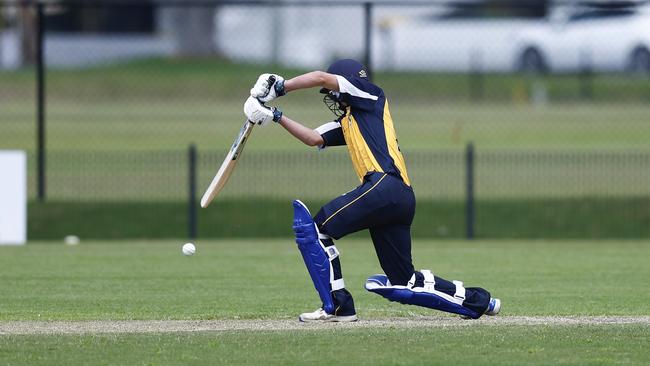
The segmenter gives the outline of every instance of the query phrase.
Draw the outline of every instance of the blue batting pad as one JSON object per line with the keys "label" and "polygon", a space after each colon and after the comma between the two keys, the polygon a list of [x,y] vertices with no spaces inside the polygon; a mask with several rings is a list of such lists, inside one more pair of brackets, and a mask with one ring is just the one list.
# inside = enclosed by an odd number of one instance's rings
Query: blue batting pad
{"label": "blue batting pad", "polygon": [[442,296],[432,292],[424,291],[420,288],[411,289],[405,286],[392,286],[386,275],[378,274],[368,278],[365,285],[366,290],[376,293],[388,299],[388,300],[410,305],[415,305],[443,311],[457,314],[476,319],[483,315],[478,313],[446,299]]}
{"label": "blue batting pad", "polygon": [[296,242],[315,287],[323,304],[323,310],[329,314],[334,314],[335,309],[333,300],[330,289],[330,264],[329,259],[319,241],[317,228],[307,207],[299,200],[293,200],[294,216],[293,228],[296,238]]}

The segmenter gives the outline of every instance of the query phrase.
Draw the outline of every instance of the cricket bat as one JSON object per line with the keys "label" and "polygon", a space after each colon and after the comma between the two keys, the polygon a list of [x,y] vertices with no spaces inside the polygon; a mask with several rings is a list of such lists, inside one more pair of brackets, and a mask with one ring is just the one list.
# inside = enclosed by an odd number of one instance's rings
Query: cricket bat
{"label": "cricket bat", "polygon": [[232,174],[237,163],[242,153],[249,134],[250,135],[255,124],[247,119],[243,125],[238,135],[235,139],[230,150],[224,160],[221,166],[207,189],[203,195],[200,203],[202,208],[206,208],[220,192],[225,185]]}

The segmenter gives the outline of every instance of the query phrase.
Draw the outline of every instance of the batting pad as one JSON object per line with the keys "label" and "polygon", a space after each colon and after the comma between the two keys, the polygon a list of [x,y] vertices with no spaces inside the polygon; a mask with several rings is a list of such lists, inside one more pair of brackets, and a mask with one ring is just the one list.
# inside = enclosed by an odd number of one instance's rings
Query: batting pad
{"label": "batting pad", "polygon": [[[425,276],[425,287],[415,287],[392,285],[385,274],[380,274],[374,275],[368,278],[364,286],[366,290],[376,293],[390,300],[404,304],[420,306],[460,315],[476,319],[483,315],[462,306],[464,298],[459,295],[464,293],[464,288],[460,282],[455,282],[457,288],[456,295],[452,296],[434,289],[435,282],[431,282],[434,276],[428,271],[422,271]],[[459,285],[463,290],[459,290]]]}
{"label": "batting pad", "polygon": [[297,244],[316,290],[323,304],[323,310],[329,314],[334,314],[335,308],[330,287],[331,272],[330,259],[325,249],[320,242],[317,228],[307,207],[299,200],[293,201],[294,213],[293,229],[295,233]]}

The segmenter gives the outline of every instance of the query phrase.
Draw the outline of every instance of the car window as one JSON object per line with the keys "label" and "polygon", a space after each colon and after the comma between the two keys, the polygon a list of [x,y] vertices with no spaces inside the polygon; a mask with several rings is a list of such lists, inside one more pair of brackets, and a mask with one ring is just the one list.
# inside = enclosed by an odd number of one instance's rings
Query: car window
{"label": "car window", "polygon": [[622,9],[620,10],[588,10],[571,16],[569,22],[575,22],[589,20],[597,20],[615,18],[632,16],[635,12],[632,10]]}
{"label": "car window", "polygon": [[546,14],[546,7],[541,3],[536,5],[518,6],[512,6],[504,5],[500,3],[492,1],[477,3],[452,3],[444,14],[440,15],[431,16],[430,20],[452,20],[475,19],[533,18],[543,18]]}

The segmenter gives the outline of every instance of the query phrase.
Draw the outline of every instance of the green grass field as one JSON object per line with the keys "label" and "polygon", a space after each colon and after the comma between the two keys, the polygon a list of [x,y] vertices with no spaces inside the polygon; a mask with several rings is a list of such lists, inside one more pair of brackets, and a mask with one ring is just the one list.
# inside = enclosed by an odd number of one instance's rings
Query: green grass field
{"label": "green grass field", "polygon": [[[535,108],[530,106],[453,104],[435,105],[405,103],[394,103],[392,109],[402,148],[424,150],[462,148],[468,141],[472,141],[482,148],[615,149],[645,149],[650,138],[650,128],[646,122],[650,117],[650,107],[646,105],[604,105],[560,106]],[[107,101],[103,103],[85,103],[78,105],[51,105],[48,119],[48,147],[53,150],[164,150],[185,149],[190,142],[196,143],[200,149],[221,151],[229,146],[240,128],[244,118],[239,103],[217,104],[200,104],[187,110],[182,104],[168,104],[163,102],[133,103]],[[0,144],[3,148],[19,148],[33,151],[35,144],[35,118],[30,104],[13,113],[3,111]],[[302,150],[306,147],[275,125],[254,131],[249,150]],[[334,118],[317,97],[305,106],[287,101],[281,101],[287,114],[313,128]]]}
{"label": "green grass field", "polygon": [[[380,73],[375,76],[388,95],[400,142],[420,199],[456,198],[463,197],[463,151],[468,142],[474,142],[478,153],[479,195],[486,198],[517,197],[558,197],[615,195],[642,196],[647,194],[647,159],[641,158],[622,165],[618,159],[603,159],[600,153],[647,154],[650,137],[650,109],[644,98],[650,99],[650,82],[622,75],[596,75],[594,86],[597,98],[585,101],[571,96],[578,89],[575,76],[551,76],[536,80],[514,75],[485,75],[485,98],[480,101],[470,100],[466,75]],[[47,81],[47,159],[48,197],[57,200],[176,200],[185,198],[186,150],[190,143],[196,144],[200,153],[199,185],[207,185],[243,122],[242,104],[252,80],[269,66],[238,65],[216,60],[146,60],[127,64],[78,70],[49,70]],[[253,195],[326,199],[342,193],[357,183],[344,150],[316,154],[275,125],[254,131],[232,185],[223,194],[232,197]],[[24,149],[30,153],[30,197],[35,197],[36,147],[33,71],[0,72],[0,149]],[[300,91],[278,101],[287,114],[313,127],[333,118],[315,91]],[[527,88],[532,82],[543,83],[550,89],[551,102],[541,107],[527,103]],[[569,158],[544,157],[541,162],[534,158],[537,153],[565,153]],[[482,152],[514,154],[482,158]],[[286,75],[294,75],[305,70],[277,70]],[[592,154],[581,159],[569,155],[577,153]],[[301,192],[294,188],[296,180],[303,182]],[[260,179],[272,184],[251,186]],[[531,158],[513,159],[527,153]],[[574,184],[587,178],[587,184]]]}
{"label": "green grass field", "polygon": [[[369,242],[359,239],[342,240],[339,244],[346,283],[353,293],[361,321],[350,326],[305,327],[293,321],[298,313],[318,306],[317,297],[290,236],[283,240],[242,240],[198,241],[196,256],[184,257],[179,253],[182,241],[138,242],[85,242],[77,246],[66,246],[59,242],[33,242],[24,247],[0,247],[0,359],[2,364],[301,364],[509,364],[642,365],[650,359],[647,343],[650,339],[647,281],[650,271],[645,259],[650,255],[650,244],[646,241],[415,241],[413,250],[416,268],[429,268],[450,279],[463,279],[467,286],[482,285],[503,300],[503,314],[488,321],[466,321],[424,309],[396,304],[362,290],[366,276],[381,271]],[[190,327],[184,331],[131,330],[127,332],[49,333],[7,331],[12,323],[29,321],[26,328],[71,321],[96,322],[127,321],[128,325],[137,320],[181,320],[261,323],[279,321],[290,325],[289,329],[195,330]],[[596,321],[602,317],[633,320],[625,324],[603,324]],[[584,319],[581,324],[551,320],[563,317]],[[393,319],[394,325],[375,327],[372,322]],[[398,319],[419,319],[417,326],[410,327]],[[547,324],[518,323],[524,316]]]}
{"label": "green grass field", "polygon": [[[543,107],[523,106],[508,104],[477,104],[461,103],[427,104],[404,101],[392,103],[392,112],[401,146],[406,149],[427,150],[461,148],[470,140],[482,148],[591,149],[645,149],[650,138],[650,108],[647,104],[605,104],[555,105]],[[176,102],[139,100],[119,101],[108,99],[101,102],[50,103],[48,110],[48,148],[55,150],[165,150],[184,149],[191,141],[203,150],[222,150],[231,144],[243,121],[242,104],[238,101],[202,101],[185,104],[182,99]],[[0,111],[1,126],[0,147],[35,150],[35,118],[32,102],[14,104]],[[334,118],[317,96],[306,101],[287,99],[278,101],[288,115],[314,128]],[[253,132],[249,150],[302,150],[306,147],[276,126],[269,126]]]}
{"label": "green grass field", "polygon": [[[386,91],[402,148],[426,150],[463,147],[467,141],[473,141],[482,148],[617,149],[646,149],[650,136],[649,118],[650,84],[647,79],[622,75],[596,75],[594,81],[594,100],[583,100],[578,96],[579,82],[575,75],[553,76],[536,79],[515,75],[486,75],[484,99],[472,100],[467,75],[377,73],[375,79]],[[156,150],[183,149],[192,141],[201,149],[221,151],[230,144],[243,121],[242,106],[251,85],[259,73],[272,69],[289,77],[304,71],[263,66],[239,65],[218,60],[147,60],[127,64],[76,70],[50,70],[47,75],[48,148],[55,150]],[[29,69],[18,72],[0,72],[0,147],[35,150],[34,74]],[[322,103],[320,94],[312,90],[296,92],[277,101],[287,114],[313,127],[334,118]],[[304,147],[279,129],[271,127],[254,133],[251,150],[298,150]],[[530,85],[540,82],[548,88],[550,104],[533,106],[528,102]]]}

